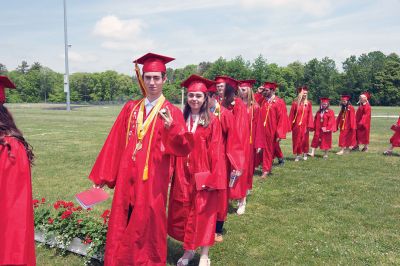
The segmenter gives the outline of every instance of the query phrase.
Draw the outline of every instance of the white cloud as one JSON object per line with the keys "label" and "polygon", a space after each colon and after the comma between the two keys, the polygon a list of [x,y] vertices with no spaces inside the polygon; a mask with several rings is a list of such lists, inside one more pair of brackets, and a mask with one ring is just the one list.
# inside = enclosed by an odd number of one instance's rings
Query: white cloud
{"label": "white cloud", "polygon": [[331,12],[333,8],[332,1],[328,0],[269,0],[240,0],[241,5],[248,8],[259,8],[284,9],[295,10],[306,13],[316,16],[322,16],[327,14]]}
{"label": "white cloud", "polygon": [[131,51],[139,51],[151,49],[154,47],[154,42],[150,39],[143,37],[143,30],[146,26],[142,20],[136,19],[128,19],[124,20],[117,17],[113,15],[108,15],[99,20],[95,25],[93,32],[94,35],[101,37],[104,39],[101,45],[104,48],[112,50]]}
{"label": "white cloud", "polygon": [[113,15],[108,16],[104,17],[97,22],[94,28],[93,32],[95,35],[107,38],[121,40],[126,40],[132,38],[132,36],[137,36],[141,34],[144,24],[140,19],[123,20]]}
{"label": "white cloud", "polygon": [[[69,61],[77,63],[88,63],[97,61],[97,57],[93,54],[89,53],[84,53],[84,54],[73,51],[69,51],[68,54]],[[65,58],[65,54],[60,54],[60,57],[64,59]]]}

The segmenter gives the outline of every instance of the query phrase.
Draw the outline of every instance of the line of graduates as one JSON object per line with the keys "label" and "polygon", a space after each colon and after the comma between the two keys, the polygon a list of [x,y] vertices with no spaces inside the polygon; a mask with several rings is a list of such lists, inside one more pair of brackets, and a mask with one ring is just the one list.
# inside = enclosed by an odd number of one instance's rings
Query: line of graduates
{"label": "line of graduates", "polygon": [[[309,152],[309,132],[316,130],[312,148],[331,149],[332,133],[339,124],[344,147],[352,147],[356,144],[348,144],[347,127],[342,125],[354,119],[349,101],[342,97],[343,107],[336,124],[333,113],[328,107],[329,99],[324,99],[316,119],[313,119],[312,104],[307,98],[308,88],[304,86],[298,89],[299,96],[293,103],[288,117],[285,102],[275,94],[279,85],[274,82],[265,82],[259,92],[254,95],[252,90],[255,80],[237,80],[227,76],[217,76],[213,81],[193,74],[180,84],[187,90],[187,99],[182,114],[162,96],[162,86],[165,81],[166,65],[172,58],[154,54],[148,54],[134,61],[143,65],[142,79],[146,89],[146,99],[128,102],[117,119],[89,177],[99,187],[106,185],[116,188],[107,238],[105,265],[166,265],[166,235],[183,242],[184,254],[177,262],[178,266],[187,265],[193,259],[197,248],[201,250],[200,265],[210,265],[209,250],[214,243],[223,241],[222,232],[227,217],[229,202],[238,200],[237,215],[245,212],[246,198],[252,187],[254,168],[261,164],[263,172],[261,178],[265,179],[271,172],[274,157],[283,158],[279,144],[291,130],[293,138],[293,152],[298,160]],[[172,177],[168,205],[168,216],[166,211],[169,177]],[[109,157],[116,163],[109,166]]]}
{"label": "line of graduates", "polygon": [[[323,150],[325,158],[332,144],[332,133],[340,129],[339,146],[343,149],[337,154],[342,154],[350,149],[358,149],[361,144],[364,151],[368,150],[370,119],[369,93],[363,93],[360,97],[360,106],[356,114],[348,96],[342,96],[340,112],[336,120],[327,98],[321,98],[320,108],[313,118],[312,103],[307,99],[308,89],[305,85],[298,89],[298,96],[293,102],[288,116],[285,101],[276,95],[277,83],[267,81],[253,93],[254,80],[236,80],[227,76],[218,76],[212,81],[196,75],[191,75],[181,84],[187,91],[187,99],[183,112],[167,100],[161,92],[166,81],[166,64],[175,59],[170,57],[149,53],[134,61],[144,96],[141,100],[129,100],[120,112],[88,177],[96,187],[108,186],[115,189],[108,231],[104,261],[105,265],[166,265],[167,251],[167,235],[183,243],[184,253],[177,262],[178,266],[187,265],[193,258],[197,249],[201,248],[200,265],[210,265],[209,250],[215,243],[223,241],[222,233],[230,201],[238,201],[237,215],[245,213],[247,195],[252,190],[254,169],[262,165],[262,179],[266,179],[271,172],[273,159],[277,156],[280,166],[284,163],[280,142],[292,131],[293,149],[297,161],[313,156],[316,148]],[[3,105],[5,101],[4,88],[13,84],[0,85],[0,146],[0,182],[9,182],[7,189],[1,185],[0,197],[10,211],[0,217],[0,226],[9,229],[0,231],[0,239],[5,247],[0,250],[0,265],[35,265],[33,238],[33,219],[30,168],[33,158],[32,150],[14,124],[11,116]],[[392,128],[396,132],[391,139],[392,148],[400,146],[400,119]],[[25,226],[13,227],[10,221],[23,214]],[[312,130],[314,134],[309,153],[309,134]],[[22,201],[16,209],[14,204],[18,201]],[[6,122],[15,126],[3,126]],[[143,65],[141,74],[138,64]]]}

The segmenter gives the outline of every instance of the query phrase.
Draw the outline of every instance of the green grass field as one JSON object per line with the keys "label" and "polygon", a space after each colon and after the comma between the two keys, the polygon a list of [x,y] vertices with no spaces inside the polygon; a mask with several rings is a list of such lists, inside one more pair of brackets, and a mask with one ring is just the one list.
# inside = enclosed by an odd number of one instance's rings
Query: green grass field
{"label": "green grass field", "polygon": [[[388,146],[388,141],[393,132],[389,128],[398,118],[372,118],[371,146],[368,153],[355,152],[341,157],[336,155],[338,134],[334,134],[334,148],[326,161],[319,157],[295,163],[291,150],[291,142],[290,135],[282,144],[287,161],[284,167],[274,167],[272,176],[266,181],[260,181],[256,175],[254,189],[249,197],[245,215],[239,217],[233,213],[229,216],[223,243],[215,245],[209,252],[213,265],[371,265],[400,265],[400,156],[385,157],[381,154]],[[59,199],[72,200],[75,194],[92,185],[87,178],[96,157],[119,111],[122,106],[75,106],[70,113],[65,112],[62,105],[20,105],[7,105],[12,112],[18,125],[34,148],[36,156],[36,164],[33,169],[33,189],[34,197],[44,197],[51,201]],[[37,265],[83,265],[82,257],[71,254],[62,257],[54,250],[38,246],[37,251]],[[173,266],[184,251],[177,242],[170,240],[168,262]],[[374,107],[372,115],[399,115],[400,107]],[[98,208],[99,212],[111,205],[111,199]],[[191,265],[197,265],[195,260]]]}

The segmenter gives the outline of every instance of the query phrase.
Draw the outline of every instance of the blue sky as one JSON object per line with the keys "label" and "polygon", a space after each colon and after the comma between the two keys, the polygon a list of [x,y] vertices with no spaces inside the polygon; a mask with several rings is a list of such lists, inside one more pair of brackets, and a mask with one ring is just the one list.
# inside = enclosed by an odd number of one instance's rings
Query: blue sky
{"label": "blue sky", "polygon": [[[385,53],[395,52],[400,54],[400,0],[353,0],[301,0],[188,0],[184,1],[172,0],[141,1],[129,0],[67,0],[69,42],[72,46],[70,50],[70,72],[89,72],[102,71],[110,69],[129,74],[133,73],[132,60],[150,51],[178,58],[169,66],[180,67],[205,61],[213,61],[222,56],[229,59],[241,54],[245,59],[252,60],[261,54],[270,61],[283,66],[296,60],[306,62],[313,58],[320,58],[327,56],[334,59],[339,67],[344,59],[351,55],[358,55],[379,49]],[[0,62],[6,65],[9,70],[16,68],[22,60],[27,60],[29,64],[37,61],[59,72],[64,72],[63,7],[63,0],[2,0],[2,14],[0,22],[3,37],[0,40]]]}

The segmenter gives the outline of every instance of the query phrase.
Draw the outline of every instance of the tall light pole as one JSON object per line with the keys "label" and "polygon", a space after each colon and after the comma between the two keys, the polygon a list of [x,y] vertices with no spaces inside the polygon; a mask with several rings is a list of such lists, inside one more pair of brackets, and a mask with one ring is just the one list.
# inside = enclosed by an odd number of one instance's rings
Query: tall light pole
{"label": "tall light pole", "polygon": [[68,54],[68,45],[67,26],[67,17],[66,4],[66,0],[63,0],[64,6],[64,34],[65,54],[65,67],[64,86],[64,92],[68,93],[67,94],[66,105],[66,110],[68,111],[72,110],[70,108],[70,97],[69,78],[69,73]]}

